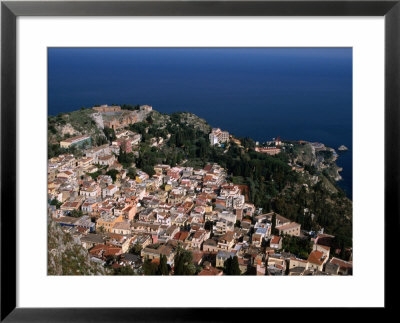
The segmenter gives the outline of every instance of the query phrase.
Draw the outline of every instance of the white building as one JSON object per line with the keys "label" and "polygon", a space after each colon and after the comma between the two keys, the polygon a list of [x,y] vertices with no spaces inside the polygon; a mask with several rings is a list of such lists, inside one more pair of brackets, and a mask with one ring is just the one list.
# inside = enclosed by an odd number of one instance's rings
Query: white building
{"label": "white building", "polygon": [[219,128],[213,128],[211,133],[209,134],[210,144],[213,145],[222,143],[230,141],[229,140],[229,132],[225,131],[223,131]]}

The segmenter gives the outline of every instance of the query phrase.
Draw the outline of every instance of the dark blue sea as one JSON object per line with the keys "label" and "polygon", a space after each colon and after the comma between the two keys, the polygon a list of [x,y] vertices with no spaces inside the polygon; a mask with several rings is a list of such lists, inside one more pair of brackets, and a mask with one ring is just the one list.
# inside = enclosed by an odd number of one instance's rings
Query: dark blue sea
{"label": "dark blue sea", "polygon": [[337,164],[343,168],[341,186],[352,199],[352,48],[49,48],[48,53],[48,114],[53,115],[99,104],[148,104],[160,112],[189,111],[205,119],[214,127],[219,127],[241,137],[248,136],[258,141],[266,141],[278,136],[282,139],[317,141],[336,149],[343,144],[349,148],[348,152],[339,153]]}

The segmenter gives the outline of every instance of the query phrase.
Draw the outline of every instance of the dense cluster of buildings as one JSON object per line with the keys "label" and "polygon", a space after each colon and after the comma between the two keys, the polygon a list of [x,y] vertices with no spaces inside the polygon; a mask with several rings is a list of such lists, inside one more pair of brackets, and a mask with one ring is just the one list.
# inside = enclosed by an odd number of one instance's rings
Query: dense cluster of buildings
{"label": "dense cluster of buildings", "polygon": [[129,130],[121,130],[116,132],[116,140],[113,141],[112,144],[113,145],[120,147],[121,150],[127,153],[132,152],[133,147],[137,146],[140,142],[142,138],[141,134],[138,134],[133,132]]}
{"label": "dense cluster of buildings", "polygon": [[[48,161],[48,191],[49,211],[53,219],[79,243],[86,249],[94,261],[104,264],[112,259],[113,268],[128,266],[140,274],[145,259],[158,263],[162,255],[166,257],[168,265],[174,270],[174,257],[179,246],[192,253],[193,264],[197,266],[199,275],[222,275],[225,262],[231,257],[237,257],[241,273],[257,275],[304,275],[351,274],[352,264],[330,256],[331,236],[319,236],[314,240],[313,249],[307,259],[300,259],[296,255],[284,252],[282,244],[285,235],[308,239],[302,235],[301,225],[272,212],[264,214],[248,201],[243,194],[243,187],[228,182],[226,170],[217,164],[208,164],[202,169],[181,166],[155,165],[153,177],[138,169],[134,178],[129,177],[115,157],[121,149],[132,149],[135,140],[140,140],[137,135],[124,130],[116,133],[117,139],[113,144],[87,149],[84,157],[78,158],[71,154],[58,156]],[[118,171],[115,179],[105,173],[112,168]],[[94,179],[90,174],[98,171],[102,173]],[[131,253],[134,246],[139,247],[140,253]]]}
{"label": "dense cluster of buildings", "polygon": [[[126,125],[142,120],[153,109],[149,106],[140,106],[138,110],[125,112],[120,106],[94,106],[96,123],[115,129],[115,137],[111,143],[83,150],[85,156],[79,158],[71,154],[60,155],[48,160],[48,190],[49,212],[54,220],[80,244],[87,250],[92,260],[102,264],[111,263],[114,268],[129,266],[137,273],[141,273],[144,260],[159,263],[161,256],[165,256],[173,274],[175,256],[178,248],[183,248],[190,252],[198,275],[222,275],[224,266],[228,259],[237,257],[241,274],[262,275],[344,275],[352,274],[352,263],[331,256],[334,236],[321,233],[312,239],[312,249],[308,256],[303,258],[285,251],[284,240],[288,235],[302,239],[310,239],[301,229],[301,225],[273,212],[263,213],[248,201],[248,187],[228,182],[226,170],[216,163],[207,165],[203,168],[163,165],[155,165],[152,176],[139,169],[129,173],[118,161],[118,156],[121,152],[139,154],[137,147],[142,139],[141,135],[126,129]],[[218,128],[213,128],[209,135],[210,145],[222,145],[231,141],[241,146],[240,141]],[[284,146],[279,137],[260,146],[256,143],[255,151],[272,155],[279,154]],[[90,136],[77,136],[60,142],[61,147],[68,148],[75,146],[83,148],[85,143],[90,145]],[[151,138],[150,146],[163,145],[162,138]],[[316,150],[324,148],[322,144],[312,142],[312,148]],[[304,171],[300,166],[294,165],[292,169],[296,171]],[[107,175],[111,169],[114,176]]]}

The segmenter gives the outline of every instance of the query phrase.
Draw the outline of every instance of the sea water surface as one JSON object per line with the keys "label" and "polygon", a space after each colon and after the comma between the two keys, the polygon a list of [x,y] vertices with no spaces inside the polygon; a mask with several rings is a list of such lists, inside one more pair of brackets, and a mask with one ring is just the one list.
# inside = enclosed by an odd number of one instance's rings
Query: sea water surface
{"label": "sea water surface", "polygon": [[149,104],[157,111],[169,113],[177,111],[186,111],[194,113],[205,119],[214,127],[219,127],[241,137],[248,136],[257,141],[266,141],[278,136],[282,139],[317,141],[336,149],[343,144],[350,150],[339,153],[337,164],[343,168],[341,174],[344,179],[338,183],[352,199],[352,48],[48,48],[48,114],[53,115],[99,104]]}

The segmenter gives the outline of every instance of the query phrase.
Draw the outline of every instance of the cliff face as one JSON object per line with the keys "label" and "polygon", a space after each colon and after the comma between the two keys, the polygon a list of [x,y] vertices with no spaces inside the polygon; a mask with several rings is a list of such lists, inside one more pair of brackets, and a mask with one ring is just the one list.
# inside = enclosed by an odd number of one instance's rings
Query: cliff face
{"label": "cliff face", "polygon": [[198,130],[204,132],[202,133],[209,134],[211,131],[211,126],[207,122],[207,121],[203,119],[192,113],[186,112],[177,112],[169,114],[162,114],[154,109],[151,113],[151,117],[153,118],[154,124],[158,125],[160,128],[164,128],[169,123],[174,123],[172,124],[180,123]]}
{"label": "cliff face", "polygon": [[296,154],[295,162],[299,163],[299,162],[305,165],[315,165],[317,160],[315,153],[315,150],[313,150],[311,144],[307,143],[303,145],[301,145],[296,147],[295,156]]}
{"label": "cliff face", "polygon": [[58,144],[60,140],[64,139],[64,135],[68,134],[71,136],[87,134],[94,138],[100,136],[104,136],[103,132],[97,123],[91,116],[96,113],[91,109],[82,109],[79,110],[48,117],[48,142],[52,144]]}
{"label": "cliff face", "polygon": [[211,132],[211,126],[203,119],[192,113],[189,113],[185,112],[180,114],[180,121],[185,124],[189,126],[193,126],[194,128],[199,130],[205,133],[207,133]]}
{"label": "cliff face", "polygon": [[101,265],[91,261],[89,254],[81,245],[76,243],[70,234],[64,233],[60,227],[50,217],[48,220],[48,275],[105,275],[107,274],[105,270]]}
{"label": "cliff face", "polygon": [[294,162],[304,165],[312,166],[316,169],[319,174],[317,175],[323,183],[328,190],[332,193],[337,193],[338,190],[333,183],[334,181],[338,181],[342,179],[340,172],[343,168],[338,167],[336,163],[337,155],[334,149],[327,147],[321,150],[317,151],[314,149],[310,143],[304,143],[306,144],[296,146],[294,152],[294,156],[292,156]]}

